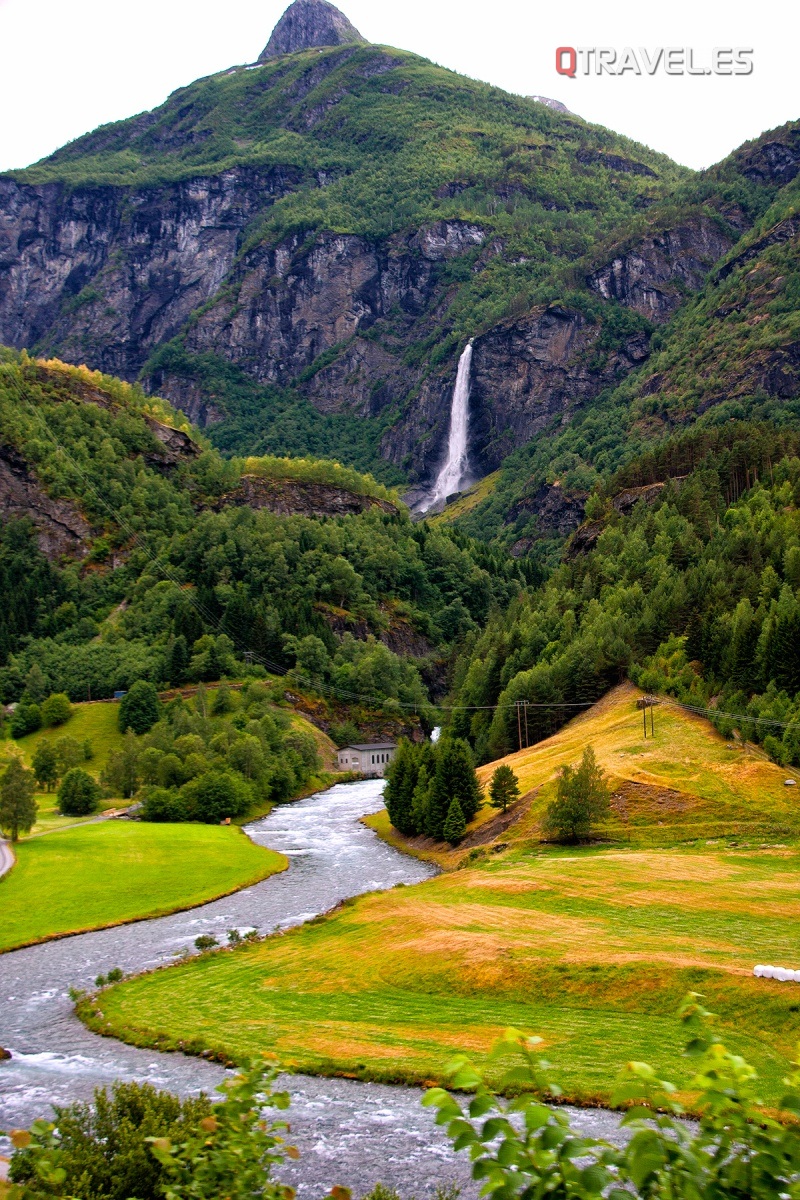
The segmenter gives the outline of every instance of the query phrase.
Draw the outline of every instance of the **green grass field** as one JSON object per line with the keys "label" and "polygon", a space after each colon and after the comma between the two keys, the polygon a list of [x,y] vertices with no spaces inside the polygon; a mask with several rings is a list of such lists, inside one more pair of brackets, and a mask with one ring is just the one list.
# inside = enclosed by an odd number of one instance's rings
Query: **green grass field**
{"label": "green grass field", "polygon": [[78,827],[19,842],[15,848],[17,862],[11,872],[0,880],[0,951],[66,934],[104,927],[191,907],[249,885],[287,867],[284,856],[255,845],[237,828],[189,824],[169,825],[108,821]]}
{"label": "green grass field", "polygon": [[[795,828],[796,819],[783,771],[746,750],[730,748],[705,722],[670,709],[657,713],[657,739],[643,741],[635,691],[626,685],[546,742],[510,758],[525,793],[522,818],[476,859],[466,850],[439,855],[447,872],[425,884],[359,898],[318,922],[230,954],[214,955],[125,983],[101,995],[98,1012],[83,1011],[90,1024],[142,1045],[209,1049],[237,1061],[264,1050],[295,1070],[403,1081],[437,1080],[454,1051],[464,1050],[480,1060],[508,1024],[541,1035],[566,1095],[580,1101],[607,1101],[618,1066],[633,1058],[648,1061],[681,1086],[690,1078],[675,1012],[688,991],[702,992],[719,1019],[722,1037],[757,1066],[767,1102],[776,1103],[800,1030],[800,985],[754,979],[751,968],[759,961],[800,968],[800,853],[775,835]],[[589,740],[617,790],[628,783],[604,832],[623,844],[563,850],[542,845],[538,825],[560,763],[576,761]],[[741,839],[738,847],[715,840],[721,835]]]}

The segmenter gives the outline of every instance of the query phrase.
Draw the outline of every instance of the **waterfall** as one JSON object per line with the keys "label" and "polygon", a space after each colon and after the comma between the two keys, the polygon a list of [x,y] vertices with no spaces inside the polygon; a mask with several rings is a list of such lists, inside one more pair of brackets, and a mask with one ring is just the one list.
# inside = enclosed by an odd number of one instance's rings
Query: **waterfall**
{"label": "waterfall", "polygon": [[453,394],[447,455],[437,477],[429,500],[424,511],[445,502],[448,496],[460,490],[468,472],[468,443],[470,372],[472,353],[472,338],[460,356]]}

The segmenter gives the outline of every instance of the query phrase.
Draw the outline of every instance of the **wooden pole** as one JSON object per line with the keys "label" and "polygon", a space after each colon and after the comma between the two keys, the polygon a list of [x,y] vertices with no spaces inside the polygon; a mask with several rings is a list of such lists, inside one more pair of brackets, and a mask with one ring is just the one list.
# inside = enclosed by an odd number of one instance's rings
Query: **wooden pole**
{"label": "wooden pole", "polygon": [[528,701],[526,699],[523,703],[524,716],[525,732],[525,744],[527,748],[529,744],[529,738],[527,716]]}
{"label": "wooden pole", "polygon": [[518,746],[521,751],[522,748],[521,718],[521,702],[516,700],[515,704],[517,709],[518,725]]}

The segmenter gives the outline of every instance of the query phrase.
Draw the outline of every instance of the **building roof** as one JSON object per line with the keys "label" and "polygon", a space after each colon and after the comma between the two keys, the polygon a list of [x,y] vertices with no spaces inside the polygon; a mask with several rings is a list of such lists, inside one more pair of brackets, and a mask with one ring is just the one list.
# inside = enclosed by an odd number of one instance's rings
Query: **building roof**
{"label": "building roof", "polygon": [[379,742],[381,743],[359,744],[351,744],[340,749],[340,753],[345,750],[355,750],[361,752],[365,752],[377,750],[383,750],[396,749],[396,744],[392,742]]}

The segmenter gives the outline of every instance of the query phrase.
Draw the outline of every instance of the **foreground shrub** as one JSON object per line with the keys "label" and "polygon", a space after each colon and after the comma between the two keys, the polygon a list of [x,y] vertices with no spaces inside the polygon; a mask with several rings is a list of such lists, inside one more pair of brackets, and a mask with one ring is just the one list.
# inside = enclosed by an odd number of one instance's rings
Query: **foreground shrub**
{"label": "foreground shrub", "polygon": [[64,1175],[57,1190],[41,1177],[42,1153],[40,1139],[35,1135],[31,1145],[14,1156],[10,1173],[12,1181],[21,1185],[22,1195],[33,1195],[35,1189],[45,1194],[74,1196],[86,1200],[156,1200],[163,1197],[163,1187],[169,1173],[152,1153],[150,1138],[167,1137],[177,1142],[185,1140],[212,1111],[211,1102],[204,1096],[182,1101],[169,1093],[159,1092],[149,1084],[115,1083],[110,1096],[103,1090],[96,1090],[93,1103],[77,1103],[67,1107],[56,1107],[54,1128],[50,1126],[56,1158],[51,1167]]}
{"label": "foreground shrub", "polygon": [[80,768],[74,767],[65,774],[58,791],[59,809],[62,815],[71,816],[84,816],[89,815],[97,810],[101,794],[101,789],[94,779]]}
{"label": "foreground shrub", "polygon": [[568,1115],[544,1101],[558,1099],[561,1090],[549,1080],[550,1064],[533,1056],[540,1038],[528,1038],[510,1029],[492,1053],[495,1060],[514,1052],[514,1065],[500,1080],[499,1091],[517,1095],[508,1101],[488,1086],[483,1077],[463,1056],[450,1065],[452,1088],[475,1093],[469,1101],[440,1087],[427,1091],[422,1103],[437,1109],[436,1123],[444,1125],[455,1149],[468,1151],[473,1163],[472,1177],[483,1182],[483,1193],[505,1200],[551,1196],[564,1200],[584,1200],[603,1196],[611,1200],[771,1200],[800,1196],[800,1069],[786,1080],[788,1091],[781,1104],[785,1123],[765,1113],[758,1095],[754,1068],[713,1039],[709,1025],[710,1017],[693,994],[683,1004],[680,1015],[689,1036],[685,1054],[697,1060],[697,1070],[687,1089],[698,1094],[693,1108],[701,1115],[696,1128],[684,1121],[675,1085],[663,1080],[645,1063],[629,1062],[620,1076],[612,1101],[628,1107],[620,1123],[633,1134],[624,1148],[575,1133]]}
{"label": "foreground shrub", "polygon": [[272,1168],[299,1153],[281,1137],[287,1123],[263,1118],[262,1108],[287,1109],[289,1095],[270,1091],[276,1072],[258,1064],[220,1085],[225,1099],[212,1106],[205,1096],[182,1102],[147,1085],[116,1084],[110,1100],[101,1090],[95,1094],[94,1106],[77,1104],[67,1109],[56,1108],[56,1122],[36,1121],[30,1131],[12,1131],[12,1140],[18,1151],[12,1162],[13,1184],[8,1200],[37,1200],[44,1195],[85,1200],[154,1200],[158,1197],[174,1200],[292,1200],[295,1191],[272,1179]]}

